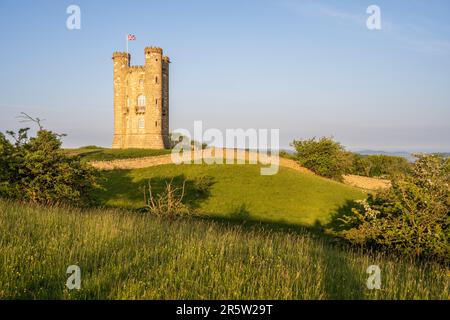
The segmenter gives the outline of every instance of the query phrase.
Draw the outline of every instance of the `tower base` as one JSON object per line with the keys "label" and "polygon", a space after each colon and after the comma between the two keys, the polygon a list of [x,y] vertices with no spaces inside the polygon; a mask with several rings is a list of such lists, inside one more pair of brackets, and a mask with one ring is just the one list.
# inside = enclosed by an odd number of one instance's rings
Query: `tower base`
{"label": "tower base", "polygon": [[131,148],[142,149],[166,149],[170,148],[169,138],[167,135],[155,134],[129,134],[125,135],[115,134],[113,140],[112,149],[127,149]]}

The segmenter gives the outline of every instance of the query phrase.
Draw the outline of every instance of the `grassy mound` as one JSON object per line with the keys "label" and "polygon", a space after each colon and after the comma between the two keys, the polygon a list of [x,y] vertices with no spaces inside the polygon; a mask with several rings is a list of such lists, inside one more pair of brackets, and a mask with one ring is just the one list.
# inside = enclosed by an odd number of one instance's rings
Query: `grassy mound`
{"label": "grassy mound", "polygon": [[[347,205],[351,200],[365,198],[366,194],[355,188],[310,174],[300,172],[287,168],[280,167],[280,171],[276,175],[268,176],[261,176],[259,165],[176,165],[172,164],[133,170],[119,170],[105,171],[105,189],[96,195],[103,205],[136,209],[144,206],[142,187],[147,185],[150,179],[156,192],[162,188],[167,180],[173,179],[174,183],[181,184],[183,180],[187,180],[187,196],[186,201],[200,213],[228,218],[276,222],[287,224],[297,224],[310,226],[316,223],[326,223],[331,215]],[[209,176],[213,178],[213,184],[206,194],[201,197],[191,196],[196,193],[192,190],[194,179],[202,176]]]}
{"label": "grassy mound", "polygon": [[120,159],[126,159],[143,157],[156,156],[160,155],[169,154],[171,151],[167,149],[112,149],[104,148],[93,146],[88,146],[75,149],[64,149],[64,152],[70,155],[77,155],[81,157],[87,161],[108,161]]}
{"label": "grassy mound", "polygon": [[[22,298],[29,299],[373,299],[449,299],[449,277],[441,266],[430,264],[420,264],[379,254],[369,254],[356,250],[343,249],[332,245],[324,239],[316,237],[305,231],[289,232],[278,232],[259,226],[247,227],[200,220],[178,220],[171,222],[156,219],[149,216],[111,210],[94,210],[84,211],[60,208],[33,207],[0,201],[0,299]],[[366,285],[366,267],[375,263],[381,267],[382,290],[367,290]],[[69,291],[65,286],[67,279],[66,270],[69,265],[78,265],[81,269],[81,290]]]}

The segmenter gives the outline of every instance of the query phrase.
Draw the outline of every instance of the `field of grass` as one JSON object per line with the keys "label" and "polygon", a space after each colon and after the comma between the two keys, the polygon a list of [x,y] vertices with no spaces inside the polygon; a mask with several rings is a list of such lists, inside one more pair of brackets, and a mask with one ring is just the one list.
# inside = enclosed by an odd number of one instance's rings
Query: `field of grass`
{"label": "field of grass", "polygon": [[[367,253],[354,249],[337,247],[326,239],[301,230],[286,232],[275,231],[266,226],[249,226],[193,219],[181,219],[170,222],[133,212],[123,212],[110,209],[82,211],[78,209],[35,207],[0,201],[0,299],[289,299],[450,299],[449,278],[444,267],[432,264],[421,264],[378,253]],[[367,279],[366,268],[373,263],[381,267],[381,290],[369,290],[366,286]],[[81,269],[81,290],[68,290],[65,286],[67,279],[66,270],[69,265],[78,265]]]}
{"label": "field of grass", "polygon": [[76,149],[64,149],[64,152],[70,155],[77,155],[81,157],[87,161],[107,161],[121,159],[126,159],[143,157],[154,156],[169,154],[171,151],[167,149],[113,149],[97,147],[93,146],[83,147]]}
{"label": "field of grass", "polygon": [[[170,164],[140,169],[104,171],[104,190],[97,192],[97,197],[102,205],[132,209],[144,207],[144,199],[142,188],[147,185],[150,179],[156,193],[164,187],[165,181],[173,180],[175,184],[181,185],[183,180],[187,181],[187,193],[186,202],[198,212],[204,214],[229,218],[235,218],[310,226],[319,223],[323,224],[328,222],[331,215],[346,207],[351,200],[365,198],[366,194],[360,190],[328,179],[282,167],[277,175],[267,176],[260,175],[260,167],[255,165],[179,165]],[[193,189],[195,179],[203,176],[209,176],[213,178],[213,184],[207,194],[197,197]]]}

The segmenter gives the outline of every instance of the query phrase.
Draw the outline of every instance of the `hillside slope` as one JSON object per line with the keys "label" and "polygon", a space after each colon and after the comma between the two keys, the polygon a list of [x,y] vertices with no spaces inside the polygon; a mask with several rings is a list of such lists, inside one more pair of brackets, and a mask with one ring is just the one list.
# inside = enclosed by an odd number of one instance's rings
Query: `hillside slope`
{"label": "hillside slope", "polygon": [[[322,177],[288,168],[281,167],[277,175],[265,176],[260,175],[260,165],[178,165],[170,164],[145,168],[128,170],[115,170],[103,171],[104,178],[104,190],[98,192],[97,197],[101,204],[108,206],[131,208],[139,208],[144,206],[144,199],[142,188],[147,185],[150,180],[156,193],[164,186],[166,181],[174,180],[174,184],[181,185],[183,180],[187,180],[187,201],[198,213],[223,217],[249,219],[311,226],[317,223],[327,223],[331,215],[347,206],[350,201],[364,198],[367,194],[360,190]],[[213,179],[213,184],[207,194],[200,197],[191,196],[193,192],[192,186],[195,179],[206,175]]]}

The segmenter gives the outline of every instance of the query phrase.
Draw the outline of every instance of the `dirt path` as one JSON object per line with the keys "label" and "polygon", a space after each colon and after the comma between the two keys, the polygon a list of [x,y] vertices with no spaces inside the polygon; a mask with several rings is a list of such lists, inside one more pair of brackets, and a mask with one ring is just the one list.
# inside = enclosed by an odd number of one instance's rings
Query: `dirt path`
{"label": "dirt path", "polygon": [[390,180],[360,176],[354,175],[344,175],[343,177],[344,181],[342,181],[346,184],[367,190],[371,190],[386,189],[391,187],[391,183]]}
{"label": "dirt path", "polygon": [[[125,169],[137,169],[174,163],[171,154],[164,155],[126,159],[120,159],[109,161],[94,161],[90,163],[96,168],[104,170]],[[372,190],[389,188],[391,184],[389,180],[352,175],[344,175],[344,183],[349,185],[367,190]],[[267,159],[255,152],[243,151],[244,150],[239,151],[228,149],[224,149],[222,155],[225,161],[234,159],[238,161],[242,161],[248,164],[250,158],[257,160],[263,164],[267,163]],[[299,165],[295,160],[279,157],[279,165],[285,167],[309,174],[314,174],[313,172]],[[201,150],[191,152],[190,158],[194,161],[204,158],[211,158],[215,156],[216,150],[208,151]]]}

